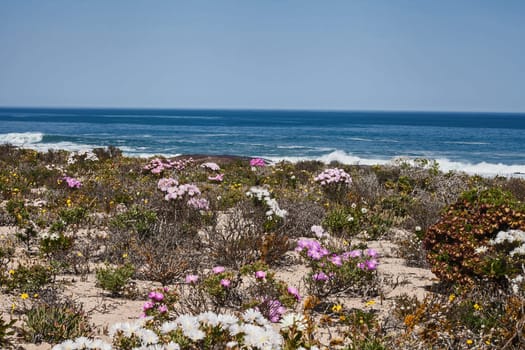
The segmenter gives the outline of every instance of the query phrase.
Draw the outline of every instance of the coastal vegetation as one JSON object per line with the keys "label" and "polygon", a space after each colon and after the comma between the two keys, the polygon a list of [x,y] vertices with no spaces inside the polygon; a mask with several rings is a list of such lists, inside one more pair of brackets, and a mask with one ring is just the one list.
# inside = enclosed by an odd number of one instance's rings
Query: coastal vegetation
{"label": "coastal vegetation", "polygon": [[[525,181],[517,178],[483,177],[440,171],[438,163],[424,159],[403,160],[391,165],[365,166],[309,161],[269,164],[261,158],[206,156],[157,157],[149,159],[126,157],[115,147],[82,152],[51,151],[41,152],[0,144],[0,285],[4,298],[0,323],[0,347],[9,349],[32,343],[59,349],[518,349],[525,348]],[[78,281],[95,281],[97,295],[118,302],[142,300],[131,321],[126,317],[105,329],[96,328],[91,317],[95,308],[87,309],[67,291]],[[431,270],[436,277],[421,296],[406,290],[397,294],[405,281],[393,278],[387,267],[390,256],[379,248],[388,243],[392,254],[412,268]]]}

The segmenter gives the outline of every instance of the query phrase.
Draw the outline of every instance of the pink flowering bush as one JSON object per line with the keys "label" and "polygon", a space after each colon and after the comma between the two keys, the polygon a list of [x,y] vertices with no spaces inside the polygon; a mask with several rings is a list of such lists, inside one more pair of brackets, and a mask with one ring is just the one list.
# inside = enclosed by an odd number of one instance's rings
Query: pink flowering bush
{"label": "pink flowering bush", "polygon": [[175,290],[171,290],[166,287],[153,290],[148,293],[148,301],[143,304],[142,312],[141,317],[153,317],[154,320],[159,321],[163,321],[168,320],[169,316],[169,312],[173,312],[175,303],[178,301],[178,295]]}
{"label": "pink flowering bush", "polygon": [[372,249],[356,249],[340,252],[333,251],[325,246],[319,241],[312,239],[302,239],[298,241],[296,251],[300,252],[301,256],[310,268],[309,272],[305,278],[305,283],[308,289],[313,295],[320,296],[327,296],[337,294],[341,294],[357,296],[368,296],[376,294],[378,290],[377,272],[378,260],[378,255],[376,251]]}
{"label": "pink flowering bush", "polygon": [[146,165],[142,168],[145,171],[151,172],[153,174],[160,174],[166,170],[175,169],[173,170],[181,171],[187,168],[188,166],[193,165],[194,161],[191,157],[186,159],[181,159],[173,161],[174,160],[156,158],[152,160]]}
{"label": "pink flowering bush", "polygon": [[67,186],[70,188],[80,188],[82,185],[81,181],[75,178],[67,176],[65,176],[61,179],[66,182]]}
{"label": "pink flowering bush", "polygon": [[197,210],[209,210],[209,201],[206,199],[201,197],[201,191],[196,185],[192,184],[179,184],[177,180],[172,178],[163,178],[158,181],[157,188],[166,194],[164,197],[165,200],[170,201],[170,200],[179,201],[186,200],[186,204],[190,207]]}
{"label": "pink flowering bush", "polygon": [[352,182],[351,176],[342,169],[338,168],[329,168],[314,177],[314,181],[320,184],[322,188],[328,197],[334,201],[341,202],[344,198],[347,192],[348,187]]}
{"label": "pink flowering bush", "polygon": [[265,167],[266,165],[265,161],[261,158],[254,158],[250,160],[250,166],[253,167]]}

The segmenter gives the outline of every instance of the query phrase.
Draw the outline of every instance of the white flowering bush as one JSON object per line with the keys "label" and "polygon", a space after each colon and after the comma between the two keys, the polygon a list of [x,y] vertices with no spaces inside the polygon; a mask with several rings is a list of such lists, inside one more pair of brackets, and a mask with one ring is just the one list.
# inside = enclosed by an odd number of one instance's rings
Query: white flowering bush
{"label": "white flowering bush", "polygon": [[146,317],[133,322],[115,323],[108,332],[113,344],[98,339],[91,339],[84,337],[66,341],[54,346],[53,350],[66,350],[94,349],[98,350],[127,349],[139,350],[146,349],[167,349],[263,349],[267,350],[288,349],[303,349],[318,350],[317,346],[309,343],[304,336],[307,331],[308,323],[305,317],[299,314],[289,314],[284,317],[278,327],[273,327],[265,317],[258,311],[254,309],[249,309],[238,316],[226,313],[203,312],[197,315],[181,315],[172,320],[161,323],[156,323],[154,318]]}
{"label": "white flowering bush", "polygon": [[246,194],[248,198],[253,198],[260,202],[264,202],[268,208],[265,214],[270,219],[275,216],[280,218],[284,218],[287,214],[286,210],[280,208],[278,202],[273,198],[271,196],[270,192],[266,189],[262,187],[255,186],[250,188]]}

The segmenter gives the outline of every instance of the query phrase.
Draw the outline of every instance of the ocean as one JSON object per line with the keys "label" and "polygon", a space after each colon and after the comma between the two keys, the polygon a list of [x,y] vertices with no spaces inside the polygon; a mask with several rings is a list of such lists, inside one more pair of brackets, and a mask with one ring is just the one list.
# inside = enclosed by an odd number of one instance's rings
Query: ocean
{"label": "ocean", "polygon": [[293,161],[306,160],[337,161],[347,164],[386,164],[400,158],[423,158],[436,160],[443,171],[458,170],[474,174],[512,176],[525,174],[525,114],[495,113],[330,111],[270,110],[112,109],[0,108],[0,142],[45,151],[49,149],[81,150],[112,145],[120,148],[126,155],[142,157],[157,155],[171,156],[187,154],[234,155],[264,158],[273,161],[286,160]]}

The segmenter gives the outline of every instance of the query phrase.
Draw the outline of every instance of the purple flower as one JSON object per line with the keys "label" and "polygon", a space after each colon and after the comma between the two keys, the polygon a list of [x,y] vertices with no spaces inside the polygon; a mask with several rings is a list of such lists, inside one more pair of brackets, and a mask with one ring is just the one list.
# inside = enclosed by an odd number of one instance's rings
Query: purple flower
{"label": "purple flower", "polygon": [[328,259],[335,265],[338,266],[342,266],[342,260],[341,256],[335,255],[334,255]]}
{"label": "purple flower", "polygon": [[231,281],[228,279],[221,279],[220,283],[222,287],[229,288],[231,284]]}
{"label": "purple flower", "polygon": [[155,304],[153,302],[149,301],[145,303],[144,304],[142,310],[145,311],[149,310],[153,308]]}
{"label": "purple flower", "polygon": [[262,167],[266,166],[265,161],[261,158],[255,158],[250,160],[250,166],[255,167]]}
{"label": "purple flower", "polygon": [[164,313],[168,311],[168,309],[166,305],[163,304],[158,307],[158,311],[161,313]]}
{"label": "purple flower", "polygon": [[324,272],[320,271],[312,276],[313,279],[317,281],[327,281],[329,279],[327,275]]}
{"label": "purple flower", "polygon": [[357,265],[358,268],[362,270],[366,269],[365,268],[365,263],[361,262],[360,261]]}
{"label": "purple flower", "polygon": [[219,274],[225,271],[225,267],[221,266],[216,266],[212,268],[213,273],[218,274]]}
{"label": "purple flower", "polygon": [[185,279],[185,282],[188,284],[193,284],[197,283],[199,278],[198,275],[188,274]]}
{"label": "purple flower", "polygon": [[354,250],[349,252],[349,256],[353,258],[360,257],[362,254],[363,253],[359,250]]}
{"label": "purple flower", "polygon": [[82,185],[82,183],[78,180],[74,178],[68,176],[64,176],[62,179],[66,182],[69,188],[80,188]]}
{"label": "purple flower", "polygon": [[373,259],[365,261],[366,266],[368,270],[374,270],[376,269],[378,265],[378,261],[376,259]]}
{"label": "purple flower", "polygon": [[378,252],[374,249],[367,249],[365,252],[368,256],[374,258],[378,256]]}
{"label": "purple flower", "polygon": [[164,295],[162,293],[153,291],[149,293],[148,296],[150,299],[158,302],[163,300],[164,299]]}
{"label": "purple flower", "polygon": [[266,277],[266,272],[261,270],[255,272],[255,277],[258,279],[265,279]]}
{"label": "purple flower", "polygon": [[298,301],[301,299],[298,289],[294,287],[288,287],[287,289],[288,293],[294,296],[295,296]]}

